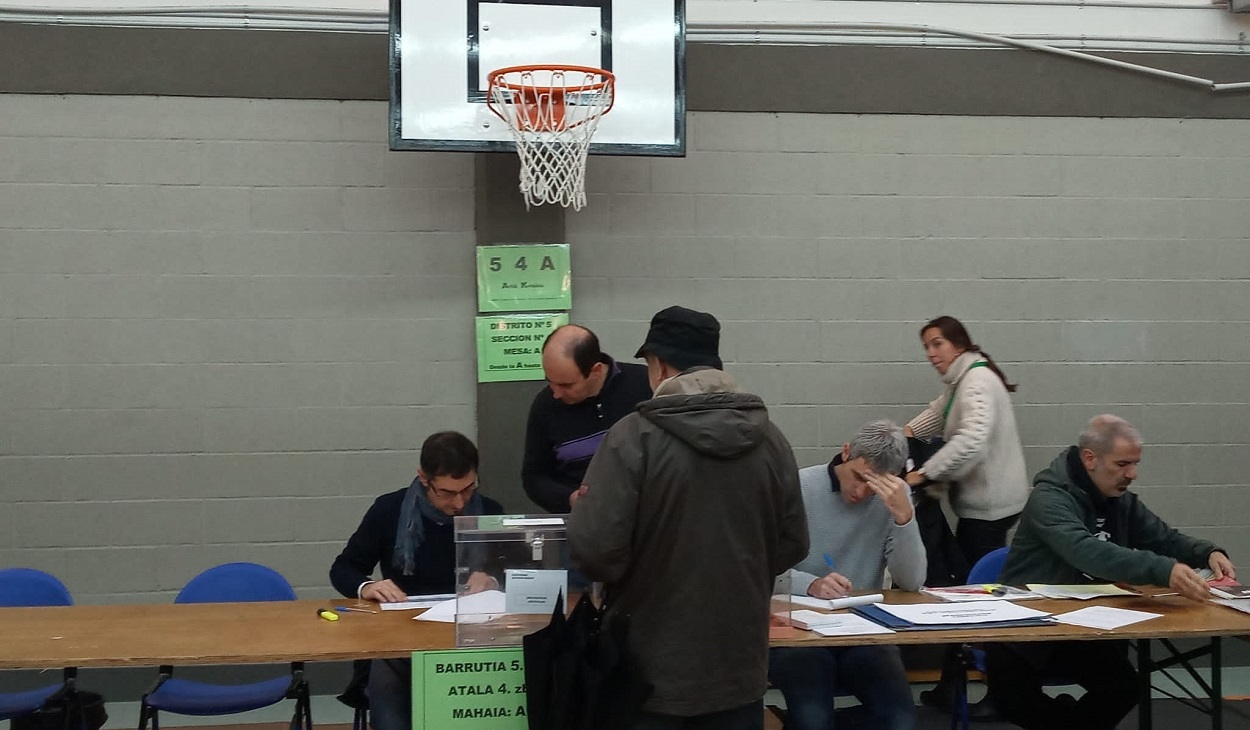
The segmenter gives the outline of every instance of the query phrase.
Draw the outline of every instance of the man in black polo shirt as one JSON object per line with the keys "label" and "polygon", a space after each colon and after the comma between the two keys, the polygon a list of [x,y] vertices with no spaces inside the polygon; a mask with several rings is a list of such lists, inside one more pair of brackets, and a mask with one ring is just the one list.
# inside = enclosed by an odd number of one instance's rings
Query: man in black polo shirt
{"label": "man in black polo shirt", "polygon": [[638,403],[651,398],[652,394],[645,365],[617,363],[601,350],[597,336],[586,327],[567,325],[552,331],[543,345],[542,362],[548,385],[535,396],[528,417],[522,475],[523,487],[531,499],[543,509],[552,513],[567,513],[581,492],[582,480],[590,461],[609,428],[624,416],[634,411]]}

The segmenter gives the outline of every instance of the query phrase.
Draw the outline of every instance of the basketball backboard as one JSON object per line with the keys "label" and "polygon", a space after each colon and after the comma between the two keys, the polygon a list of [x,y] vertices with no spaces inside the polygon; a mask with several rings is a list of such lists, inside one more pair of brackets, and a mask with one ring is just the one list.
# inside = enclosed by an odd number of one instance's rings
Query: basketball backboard
{"label": "basketball backboard", "polygon": [[487,109],[488,74],[499,67],[552,63],[603,68],[616,74],[615,103],[610,113],[602,117],[590,148],[590,154],[680,156],[685,154],[685,0],[391,0],[390,21],[391,71],[390,148],[395,150],[510,151],[516,149],[508,125]]}

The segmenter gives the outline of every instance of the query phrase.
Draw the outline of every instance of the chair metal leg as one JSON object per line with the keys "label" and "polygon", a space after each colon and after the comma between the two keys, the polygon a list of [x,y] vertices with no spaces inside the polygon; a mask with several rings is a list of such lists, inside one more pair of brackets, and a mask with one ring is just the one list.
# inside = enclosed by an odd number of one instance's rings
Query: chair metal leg
{"label": "chair metal leg", "polygon": [[1136,644],[1137,648],[1137,668],[1139,679],[1138,726],[1140,730],[1153,730],[1152,713],[1152,674],[1154,667],[1151,657],[1150,639],[1139,639]]}
{"label": "chair metal leg", "polygon": [[311,703],[310,690],[307,684],[305,684],[303,689],[304,701],[303,699],[304,715],[304,730],[313,730],[313,723],[311,713]]}
{"label": "chair metal leg", "polygon": [[138,730],[146,730],[150,720],[151,726],[151,730],[159,730],[159,718],[158,711],[147,704],[145,695],[141,703],[141,706]]}
{"label": "chair metal leg", "polygon": [[968,670],[973,667],[974,663],[970,645],[964,645],[959,648],[958,659],[958,670],[953,672],[955,685],[951,711],[951,730],[969,730],[969,706],[967,694]]}

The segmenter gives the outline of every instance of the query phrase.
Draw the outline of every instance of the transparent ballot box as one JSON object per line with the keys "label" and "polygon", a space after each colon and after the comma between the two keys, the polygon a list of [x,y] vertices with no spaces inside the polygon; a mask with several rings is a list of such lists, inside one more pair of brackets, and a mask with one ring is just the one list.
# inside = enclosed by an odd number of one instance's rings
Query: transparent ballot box
{"label": "transparent ballot box", "polygon": [[457,647],[519,646],[524,636],[548,625],[559,598],[566,614],[590,585],[573,569],[567,546],[564,517],[560,515],[481,515],[455,517],[456,573],[456,602],[455,632]]}

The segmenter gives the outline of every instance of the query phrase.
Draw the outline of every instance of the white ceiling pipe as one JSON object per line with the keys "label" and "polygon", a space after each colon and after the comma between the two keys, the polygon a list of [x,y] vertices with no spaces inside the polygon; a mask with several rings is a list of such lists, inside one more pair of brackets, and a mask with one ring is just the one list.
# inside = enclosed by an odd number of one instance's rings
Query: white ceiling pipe
{"label": "white ceiling pipe", "polygon": [[979,40],[991,44],[1015,47],[1059,55],[1203,87],[1215,92],[1236,91],[1250,88],[1250,82],[1218,83],[1213,80],[1104,57],[1084,52],[1060,48],[1033,41],[994,35],[926,25],[883,23],[847,23],[832,22],[789,27],[779,24],[775,26],[770,25],[762,29],[754,25],[754,32],[767,32],[785,29],[811,34],[815,29],[896,32],[900,31],[926,34],[931,33]]}
{"label": "white ceiling pipe", "polygon": [[[115,25],[168,25],[170,19],[196,19],[198,26],[237,27],[240,21],[247,27],[262,27],[315,30],[329,30],[323,25],[334,24],[333,30],[355,32],[387,32],[387,19],[369,11],[329,7],[285,7],[263,8],[223,5],[219,6],[177,6],[134,8],[19,8],[0,6],[0,19],[19,17],[26,22],[49,22],[68,24],[96,19]],[[766,23],[746,24],[714,21],[701,23],[699,27],[688,33],[688,38],[697,39],[699,32],[715,33],[755,44],[762,44],[761,35],[800,35],[806,37],[831,34],[836,31],[899,32],[924,35],[933,34],[975,40],[988,44],[1020,48],[1058,55],[1205,88],[1216,93],[1250,90],[1250,82],[1219,83],[1209,79],[1104,57],[1024,39],[922,24],[853,22]],[[139,22],[121,23],[118,16],[130,17]]]}

